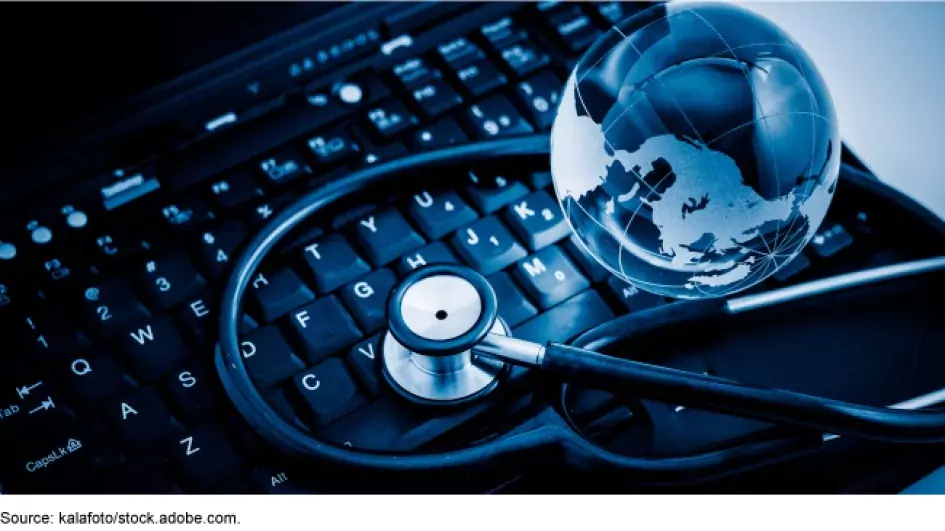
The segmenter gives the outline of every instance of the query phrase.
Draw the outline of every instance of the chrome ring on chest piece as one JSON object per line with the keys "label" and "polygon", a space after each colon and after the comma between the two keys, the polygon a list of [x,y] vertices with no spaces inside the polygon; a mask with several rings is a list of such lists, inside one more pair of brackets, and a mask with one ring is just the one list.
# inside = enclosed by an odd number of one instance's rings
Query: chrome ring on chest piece
{"label": "chrome ring on chest piece", "polygon": [[509,329],[498,316],[496,294],[484,279],[461,267],[450,265],[433,265],[418,270],[407,276],[388,298],[389,333],[384,338],[382,350],[382,372],[393,388],[408,399],[424,403],[459,404],[482,396],[493,390],[506,370],[505,362],[475,355],[472,350],[488,333],[509,335]]}

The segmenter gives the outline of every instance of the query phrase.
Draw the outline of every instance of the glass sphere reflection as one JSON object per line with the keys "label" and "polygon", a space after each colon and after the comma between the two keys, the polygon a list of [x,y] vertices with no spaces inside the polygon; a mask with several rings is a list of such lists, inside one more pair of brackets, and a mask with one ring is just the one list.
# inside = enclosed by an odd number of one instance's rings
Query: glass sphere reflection
{"label": "glass sphere reflection", "polygon": [[805,52],[773,23],[745,9],[726,4],[673,3],[656,5],[610,29],[580,60],[566,83],[551,134],[551,167],[556,193],[569,223],[590,254],[612,273],[639,288],[667,296],[688,299],[724,296],[756,285],[793,259],[814,235],[829,207],[839,175],[840,143],[833,104],[824,81]]}

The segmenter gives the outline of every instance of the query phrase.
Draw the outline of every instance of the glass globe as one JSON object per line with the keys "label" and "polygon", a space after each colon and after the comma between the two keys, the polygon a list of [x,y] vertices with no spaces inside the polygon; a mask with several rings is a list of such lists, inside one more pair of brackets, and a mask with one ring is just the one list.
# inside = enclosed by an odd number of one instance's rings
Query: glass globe
{"label": "glass globe", "polygon": [[751,287],[777,271],[801,252],[823,220],[838,181],[841,148],[833,104],[823,79],[806,53],[773,23],[745,9],[723,3],[674,3],[656,5],[612,28],[593,45],[575,67],[566,84],[551,132],[551,168],[556,193],[566,218],[588,252],[613,274],[641,289],[675,298],[693,299],[724,296]]}

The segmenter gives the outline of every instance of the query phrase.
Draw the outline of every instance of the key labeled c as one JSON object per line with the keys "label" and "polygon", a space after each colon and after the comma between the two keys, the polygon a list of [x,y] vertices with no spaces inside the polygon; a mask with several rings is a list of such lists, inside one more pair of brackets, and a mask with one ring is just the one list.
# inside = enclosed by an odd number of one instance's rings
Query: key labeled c
{"label": "key labeled c", "polygon": [[310,391],[317,390],[320,386],[320,382],[314,374],[306,374],[302,379],[302,383],[305,388]]}

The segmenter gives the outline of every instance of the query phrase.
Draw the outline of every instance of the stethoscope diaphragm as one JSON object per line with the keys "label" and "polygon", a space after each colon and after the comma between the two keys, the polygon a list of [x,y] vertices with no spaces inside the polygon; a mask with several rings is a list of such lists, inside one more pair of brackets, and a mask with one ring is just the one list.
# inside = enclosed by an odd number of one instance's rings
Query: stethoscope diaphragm
{"label": "stethoscope diaphragm", "polygon": [[474,355],[473,349],[488,333],[507,336],[511,333],[497,313],[497,301],[494,292],[484,279],[466,268],[445,264],[425,267],[410,274],[388,297],[389,332],[384,338],[382,348],[382,372],[393,388],[408,399],[426,403],[459,404],[484,395],[496,387],[507,365],[503,361]]}

